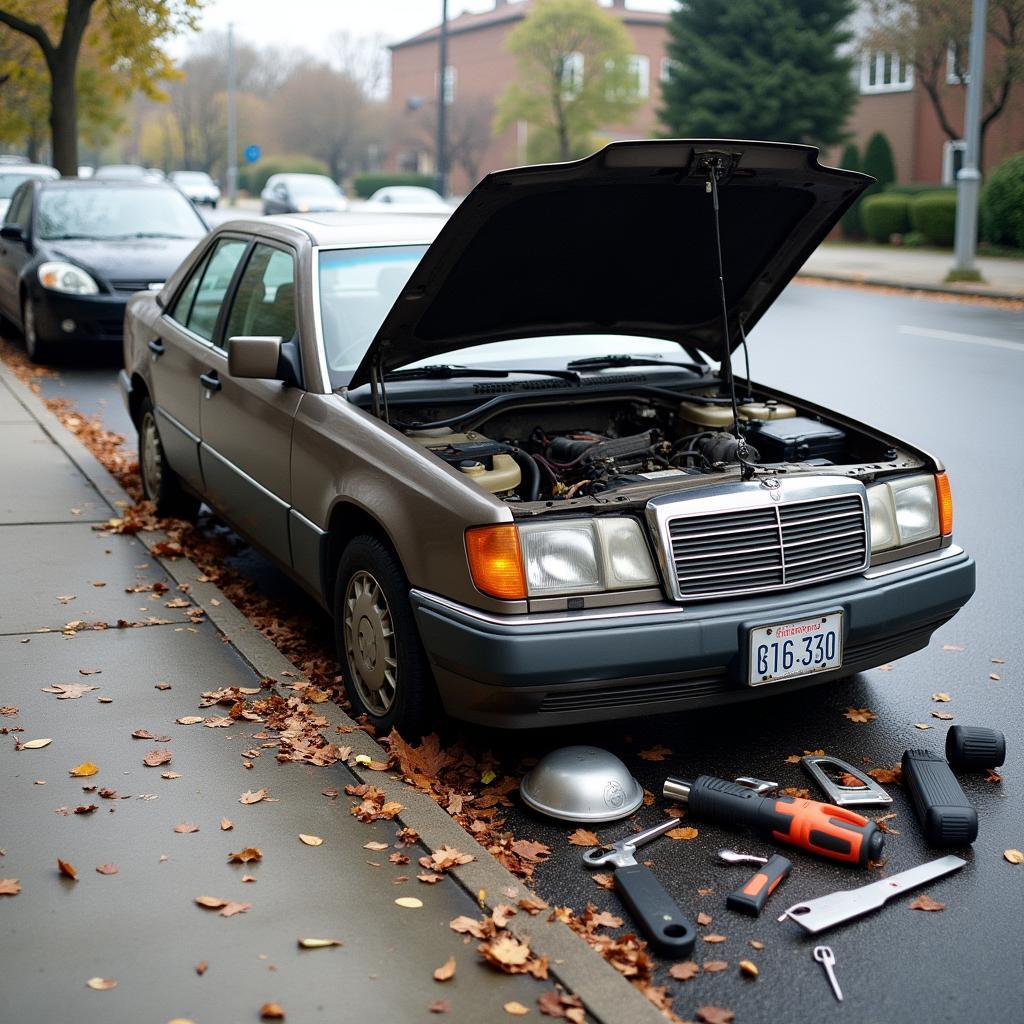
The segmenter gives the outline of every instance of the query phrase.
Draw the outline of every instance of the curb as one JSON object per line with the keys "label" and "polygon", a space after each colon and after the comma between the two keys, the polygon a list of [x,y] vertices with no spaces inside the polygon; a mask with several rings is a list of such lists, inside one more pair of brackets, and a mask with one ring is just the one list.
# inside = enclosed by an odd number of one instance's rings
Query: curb
{"label": "curb", "polygon": [[851,284],[882,288],[889,288],[909,292],[923,292],[953,296],[966,299],[993,299],[1020,302],[1024,303],[1024,293],[976,288],[967,283],[963,288],[948,284],[938,284],[916,283],[855,275],[813,271],[797,272],[794,280],[820,281],[838,284]]}
{"label": "curb", "polygon": [[[520,939],[529,939],[532,950],[549,958],[551,976],[582,1000],[589,1014],[601,1022],[628,1021],[632,1024],[665,1024],[663,1014],[565,924],[547,919],[543,912],[534,918],[522,913],[511,919],[505,929]],[[373,785],[404,806],[397,819],[415,830],[430,851],[449,844],[474,855],[475,861],[450,869],[449,873],[474,901],[491,912],[498,905],[535,895],[504,867],[430,797],[385,772],[365,770],[360,764],[345,764],[360,782]],[[189,596],[253,669],[260,676],[278,678],[285,670],[301,680],[304,674],[247,620],[215,584],[197,581],[202,571],[184,555],[170,560],[151,554],[154,545],[169,538],[161,531],[143,531],[135,534],[153,558],[176,583],[189,583]],[[135,504],[110,473],[9,368],[0,361],[0,378],[33,419],[82,473],[115,512],[121,503]],[[344,738],[355,754],[368,754],[372,760],[387,760],[387,754],[373,738],[357,727]],[[357,726],[335,703],[329,702],[316,707],[328,720],[328,730],[337,725]]]}

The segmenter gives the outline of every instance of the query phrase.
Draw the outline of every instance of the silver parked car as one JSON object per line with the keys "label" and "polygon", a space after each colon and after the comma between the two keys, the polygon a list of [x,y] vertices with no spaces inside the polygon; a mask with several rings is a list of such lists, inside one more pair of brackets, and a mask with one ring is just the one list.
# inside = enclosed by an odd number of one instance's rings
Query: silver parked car
{"label": "silver parked car", "polygon": [[349,208],[343,191],[332,179],[324,175],[292,173],[283,173],[270,176],[261,194],[262,210],[264,215],[285,213],[340,212]]}
{"label": "silver parked car", "polygon": [[412,735],[429,726],[438,703],[456,717],[506,727],[553,725],[693,708],[824,684],[920,649],[974,591],[974,562],[953,540],[949,484],[940,461],[905,441],[789,394],[732,379],[730,353],[871,179],[820,165],[811,147],[767,143],[667,141],[616,143],[581,161],[492,173],[448,219],[314,215],[232,221],[212,232],[158,293],[134,296],[127,312],[122,386],[138,431],[145,492],[163,513],[191,514],[201,498],[293,576],[332,613],[350,701],[376,725]]}

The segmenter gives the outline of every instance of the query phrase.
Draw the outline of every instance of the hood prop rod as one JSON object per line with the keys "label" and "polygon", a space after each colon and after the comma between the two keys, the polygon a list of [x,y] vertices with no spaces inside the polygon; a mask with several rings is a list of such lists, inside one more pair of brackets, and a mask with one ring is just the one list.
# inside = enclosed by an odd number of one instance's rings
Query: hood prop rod
{"label": "hood prop rod", "polygon": [[755,465],[748,461],[749,448],[740,429],[735,381],[732,368],[728,316],[728,308],[724,278],[724,268],[720,229],[718,182],[725,170],[722,156],[717,154],[707,154],[705,159],[708,176],[704,190],[712,196],[712,202],[719,287],[722,308],[724,339],[723,352],[723,364],[731,403],[733,418],[733,431],[737,441],[736,456],[741,466],[741,479],[746,481],[752,478],[756,470]]}
{"label": "hood prop rod", "polygon": [[382,419],[386,423],[390,423],[386,392],[380,358],[373,360],[370,371],[371,406],[373,414],[376,418]]}

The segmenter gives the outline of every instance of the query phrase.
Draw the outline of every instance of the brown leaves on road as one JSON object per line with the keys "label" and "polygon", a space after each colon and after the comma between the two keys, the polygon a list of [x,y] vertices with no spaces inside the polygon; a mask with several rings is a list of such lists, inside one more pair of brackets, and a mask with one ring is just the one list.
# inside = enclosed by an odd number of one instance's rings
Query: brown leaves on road
{"label": "brown leaves on road", "polygon": [[143,739],[152,740],[156,742],[171,742],[171,737],[167,736],[157,736],[153,734],[148,730],[140,728],[135,730],[131,734],[134,739]]}
{"label": "brown leaves on road", "polygon": [[568,838],[568,844],[583,847],[596,847],[600,845],[600,841],[596,833],[582,828],[577,828]]}
{"label": "brown leaves on road", "polygon": [[713,920],[712,916],[703,911],[702,911],[697,914],[696,923],[700,926],[706,926],[711,924]]}
{"label": "brown leaves on road", "polygon": [[189,716],[185,716],[178,718],[175,720],[177,724],[186,725],[193,725],[198,724],[204,721],[203,716],[194,715]]}
{"label": "brown leaves on road", "polygon": [[931,700],[935,702],[948,702],[952,699],[949,694],[942,692],[938,692],[931,695]]}
{"label": "brown leaves on road", "polygon": [[360,797],[362,802],[350,808],[350,813],[360,821],[366,823],[377,820],[392,820],[403,808],[401,804],[395,801],[388,801],[383,791],[374,786],[367,784],[346,786],[345,791],[347,795]]}
{"label": "brown leaves on road", "polygon": [[757,978],[759,975],[759,970],[756,964],[752,961],[744,959],[738,962],[738,968],[743,975],[750,978]]}
{"label": "brown leaves on road", "polygon": [[259,848],[249,847],[240,851],[228,853],[228,863],[237,863],[246,864],[262,860],[262,853]]}
{"label": "brown leaves on road", "polygon": [[251,903],[237,902],[217,897],[205,896],[200,896],[193,899],[196,904],[206,909],[216,909],[220,911],[220,916],[227,917],[246,912],[253,907]]}
{"label": "brown leaves on road", "polygon": [[233,822],[226,818],[222,817],[220,821],[220,829],[223,831],[228,831],[233,829]]}
{"label": "brown leaves on road", "polygon": [[186,834],[194,833],[199,831],[199,827],[193,823],[181,823],[183,824],[176,825],[173,830],[175,833]]}
{"label": "brown leaves on road", "polygon": [[116,987],[117,981],[113,979],[108,979],[97,977],[89,978],[86,983],[89,988],[98,991],[107,991]]}
{"label": "brown leaves on road", "polygon": [[551,849],[543,843],[525,840],[518,840],[511,844],[512,852],[524,860],[531,863],[540,863],[545,861],[551,856]]}
{"label": "brown leaves on road", "polygon": [[908,905],[910,909],[929,912],[937,912],[945,909],[946,904],[936,901],[926,894],[921,894]]}
{"label": "brown leaves on road", "polygon": [[299,834],[298,837],[303,844],[313,847],[317,847],[323,844],[324,840],[322,837],[308,834]]}
{"label": "brown leaves on road", "polygon": [[576,995],[557,991],[543,993],[537,1000],[538,1007],[542,1015],[558,1018],[563,1018],[574,1024],[584,1024],[586,1017],[585,1010],[581,1001]]}
{"label": "brown leaves on road", "polygon": [[683,841],[695,839],[698,835],[698,829],[691,826],[685,826],[672,829],[664,834],[670,839]]}
{"label": "brown leaves on road", "polygon": [[20,893],[21,887],[18,879],[10,878],[0,878],[0,896],[13,896]]}
{"label": "brown leaves on road", "polygon": [[78,881],[77,871],[73,865],[59,858],[58,857],[57,863],[60,874],[72,880]]}
{"label": "brown leaves on road", "polygon": [[898,816],[896,812],[891,812],[874,819],[875,823],[883,833],[897,836],[901,834],[898,830],[894,829],[887,823]]}
{"label": "brown leaves on road", "polygon": [[[798,764],[801,762],[802,756],[795,754],[787,756],[784,760],[784,763],[789,764]],[[825,756],[825,750],[820,748],[813,750],[804,750],[803,753],[804,756]]]}
{"label": "brown leaves on road", "polygon": [[297,941],[299,948],[306,949],[315,949],[333,947],[339,947],[343,945],[342,940],[332,939],[310,938],[299,938]]}
{"label": "brown leaves on road", "polygon": [[363,843],[363,848],[374,852],[379,852],[389,848],[389,844],[387,843],[376,841],[370,841],[364,844]]}
{"label": "brown leaves on road", "polygon": [[95,867],[96,872],[105,875],[113,875],[118,873],[118,869],[116,865],[112,864],[102,864]]}
{"label": "brown leaves on road", "polygon": [[950,713],[934,711],[930,712],[931,716],[937,719],[944,721],[954,720],[954,715]]}
{"label": "brown leaves on road", "polygon": [[697,1009],[696,1014],[698,1020],[704,1024],[731,1024],[735,1017],[734,1012],[726,1008],[722,1008],[711,1005],[706,1005]]}
{"label": "brown leaves on road", "polygon": [[436,1014],[441,1014],[449,1012],[451,1009],[451,1005],[448,1001],[441,999],[437,999],[428,1004],[427,1008],[428,1012]]}
{"label": "brown leaves on road", "polygon": [[443,965],[433,971],[433,977],[436,982],[446,982],[450,980],[455,976],[456,970],[456,957],[450,956]]}
{"label": "brown leaves on road", "polygon": [[262,1005],[260,1009],[260,1017],[264,1020],[281,1020],[285,1019],[285,1010],[278,1004],[273,1002],[269,1002]]}
{"label": "brown leaves on road", "polygon": [[592,881],[600,888],[606,891],[615,891],[615,885],[613,875],[604,873],[598,873],[591,876]]}
{"label": "brown leaves on road", "polygon": [[1011,848],[1004,851],[1003,854],[1004,859],[1011,864],[1016,865],[1024,864],[1024,853],[1020,850]]}
{"label": "brown leaves on road", "polygon": [[504,1011],[508,1014],[514,1016],[524,1016],[529,1014],[529,1008],[516,1001],[508,1001],[503,1006]]}
{"label": "brown leaves on road", "polygon": [[720,960],[710,960],[704,962],[702,965],[702,969],[704,973],[716,973],[724,971],[728,969],[728,962]]}
{"label": "brown leaves on road", "polygon": [[848,707],[844,713],[844,717],[849,721],[860,724],[865,724],[870,722],[877,718],[877,714],[867,708],[860,708]]}
{"label": "brown leaves on road", "polygon": [[670,976],[676,980],[683,981],[690,980],[698,974],[700,969],[694,961],[684,961],[673,964],[669,969]]}
{"label": "brown leaves on road", "polygon": [[239,802],[244,805],[249,805],[258,803],[267,798],[268,792],[264,787],[256,791],[246,791],[239,797]]}
{"label": "brown leaves on road", "polygon": [[170,762],[172,758],[172,752],[169,750],[158,749],[150,752],[142,759],[145,766],[152,767],[156,767]]}
{"label": "brown leaves on road", "polygon": [[897,765],[890,768],[878,768],[870,770],[866,774],[880,784],[884,785],[893,784],[902,784],[902,765]]}
{"label": "brown leaves on road", "polygon": [[726,936],[718,934],[709,934],[703,936],[703,940],[708,943],[715,944],[726,941]]}
{"label": "brown leaves on road", "polygon": [[15,738],[15,750],[18,751],[25,749],[40,749],[44,748],[52,743],[52,738],[43,738],[22,742]]}
{"label": "brown leaves on road", "polygon": [[659,744],[657,744],[649,748],[639,752],[637,756],[641,759],[651,762],[661,762],[667,759],[673,752],[671,749]]}
{"label": "brown leaves on road", "polygon": [[89,814],[97,810],[97,805],[93,804],[83,805],[78,806],[74,809],[74,813],[78,815],[84,815]]}
{"label": "brown leaves on road", "polygon": [[97,774],[99,769],[96,765],[90,762],[84,762],[69,770],[69,775],[73,777],[90,777]]}
{"label": "brown leaves on road", "polygon": [[[92,685],[79,683],[70,683],[68,684],[53,684],[48,687],[42,688],[41,692],[57,694],[58,700],[78,699],[84,694],[98,689],[98,687]],[[93,674],[88,671],[83,671],[83,675]]]}

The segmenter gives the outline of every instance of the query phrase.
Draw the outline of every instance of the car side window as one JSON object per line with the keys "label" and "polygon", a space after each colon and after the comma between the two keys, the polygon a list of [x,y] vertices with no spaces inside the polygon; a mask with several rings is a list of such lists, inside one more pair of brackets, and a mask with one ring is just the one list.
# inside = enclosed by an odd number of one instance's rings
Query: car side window
{"label": "car side window", "polygon": [[221,306],[235,271],[248,243],[241,239],[225,238],[218,242],[202,273],[189,310],[184,325],[195,334],[208,341],[212,340]]}
{"label": "car side window", "polygon": [[262,243],[256,243],[240,280],[228,319],[225,337],[240,336],[279,336],[288,341],[296,334],[294,258],[289,253]]}
{"label": "car side window", "polygon": [[23,232],[28,233],[31,213],[31,184],[23,183],[15,192],[5,219],[6,223],[16,224],[22,228]]}

